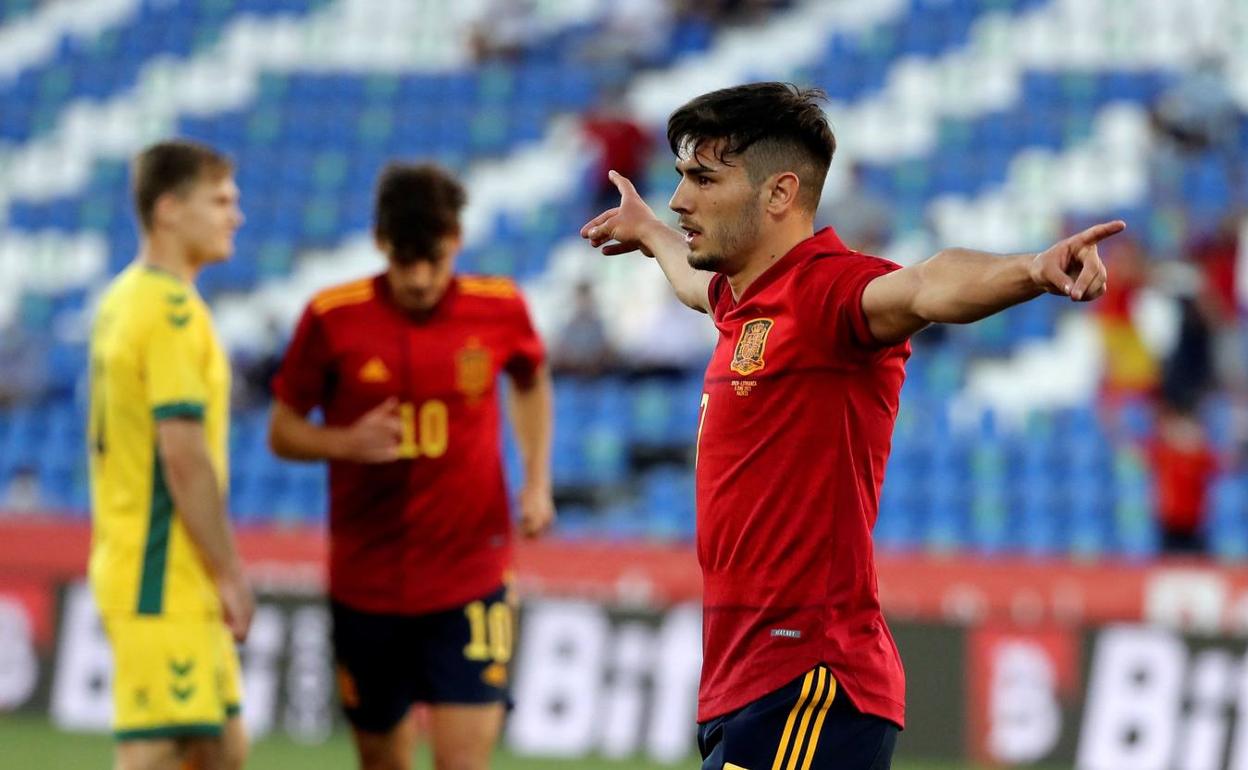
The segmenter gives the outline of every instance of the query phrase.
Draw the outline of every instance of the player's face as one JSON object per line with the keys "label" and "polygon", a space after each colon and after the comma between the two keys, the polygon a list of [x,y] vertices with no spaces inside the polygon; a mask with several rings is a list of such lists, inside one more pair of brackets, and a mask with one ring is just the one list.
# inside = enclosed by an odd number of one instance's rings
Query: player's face
{"label": "player's face", "polygon": [[437,253],[429,259],[419,259],[406,264],[400,263],[393,258],[393,250],[383,243],[378,245],[387,253],[389,261],[387,276],[394,298],[403,309],[413,312],[425,312],[432,309],[444,295],[452,278],[455,259],[462,245],[460,235],[448,235],[438,240]]}
{"label": "player's face", "polygon": [[182,242],[193,263],[203,265],[227,260],[233,254],[235,234],[244,221],[239,205],[240,193],[232,175],[227,174],[219,176],[204,176],[180,194],[173,194],[167,221],[178,239]]}
{"label": "player's face", "polygon": [[680,215],[679,224],[685,232],[689,250],[688,262],[693,268],[718,272],[732,273],[737,271],[759,237],[763,210],[759,191],[750,181],[746,170],[741,163],[729,164],[722,160],[718,152],[723,140],[682,150],[675,166],[681,179],[668,207]]}

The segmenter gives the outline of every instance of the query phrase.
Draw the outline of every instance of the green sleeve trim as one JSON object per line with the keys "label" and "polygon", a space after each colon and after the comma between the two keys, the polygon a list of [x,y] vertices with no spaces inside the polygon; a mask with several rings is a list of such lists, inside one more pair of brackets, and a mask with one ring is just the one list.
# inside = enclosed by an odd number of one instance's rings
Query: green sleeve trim
{"label": "green sleeve trim", "polygon": [[232,704],[227,704],[225,707],[225,714],[227,719],[235,717],[241,714],[241,704],[236,703]]}
{"label": "green sleeve trim", "polygon": [[222,725],[215,723],[186,723],[188,724],[167,725],[150,728],[127,730],[119,730],[114,732],[114,738],[119,741],[142,740],[148,740],[194,736],[206,736],[213,737],[220,736],[222,732]]}
{"label": "green sleeve trim", "polygon": [[153,416],[158,421],[167,419],[186,418],[203,421],[205,408],[203,403],[190,401],[179,401],[156,406],[153,410]]}
{"label": "green sleeve trim", "polygon": [[136,612],[140,615],[160,615],[163,611],[163,597],[173,512],[173,501],[166,482],[159,452],[155,452],[153,467],[152,485],[148,529],[142,559]]}

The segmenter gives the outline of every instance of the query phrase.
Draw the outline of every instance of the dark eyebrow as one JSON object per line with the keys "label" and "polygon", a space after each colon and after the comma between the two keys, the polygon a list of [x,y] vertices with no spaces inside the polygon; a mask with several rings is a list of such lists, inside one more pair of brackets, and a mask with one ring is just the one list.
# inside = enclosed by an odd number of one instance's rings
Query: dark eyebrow
{"label": "dark eyebrow", "polygon": [[683,177],[686,174],[713,174],[717,170],[701,165],[692,166],[682,169],[679,164],[675,164],[675,169],[678,175]]}

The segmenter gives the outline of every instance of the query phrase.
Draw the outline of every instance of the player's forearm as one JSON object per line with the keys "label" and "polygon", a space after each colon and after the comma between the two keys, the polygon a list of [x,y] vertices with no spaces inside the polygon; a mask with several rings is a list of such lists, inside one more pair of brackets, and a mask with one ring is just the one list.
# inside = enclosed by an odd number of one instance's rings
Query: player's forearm
{"label": "player's forearm", "polygon": [[965,249],[945,249],[918,266],[919,283],[914,299],[914,313],[927,323],[970,323],[992,315],[1014,305],[1030,300],[1044,293],[1031,277],[1029,268],[1034,255],[1001,255]]}
{"label": "player's forearm", "polygon": [[657,221],[645,233],[642,241],[645,252],[653,256],[660,266],[678,298],[683,304],[702,312],[708,312],[707,290],[710,278],[710,273],[693,269],[688,262],[689,249],[684,236],[681,232]]}
{"label": "player's forearm", "polygon": [[242,563],[235,546],[216,473],[205,450],[182,449],[161,454],[165,475],[174,505],[208,572],[217,580],[234,579],[242,575]]}
{"label": "player's forearm", "polygon": [[320,461],[337,459],[344,445],[341,429],[318,425],[297,414],[279,401],[275,403],[269,430],[269,443],[273,453],[284,459],[299,461]]}
{"label": "player's forearm", "polygon": [[553,426],[553,388],[548,368],[542,367],[527,388],[515,386],[510,389],[510,416],[524,468],[524,486],[550,488],[551,449]]}

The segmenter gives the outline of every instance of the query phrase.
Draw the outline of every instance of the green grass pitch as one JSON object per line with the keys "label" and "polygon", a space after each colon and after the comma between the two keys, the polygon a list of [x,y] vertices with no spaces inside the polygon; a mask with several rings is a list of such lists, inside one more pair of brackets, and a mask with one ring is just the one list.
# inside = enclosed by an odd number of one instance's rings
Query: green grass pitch
{"label": "green grass pitch", "polygon": [[[111,740],[107,735],[67,733],[60,732],[44,719],[27,715],[0,715],[0,770],[25,770],[29,768],[55,768],[59,770],[106,768],[111,766]],[[259,770],[349,770],[355,767],[351,746],[346,734],[336,734],[325,744],[303,745],[282,737],[269,737],[254,744],[247,766]],[[597,758],[572,760],[520,757],[503,752],[496,757],[493,767],[498,770],[698,770],[698,762],[693,756],[686,762],[670,765],[657,764],[636,759],[612,760]],[[896,760],[893,770],[969,770],[961,763],[924,763],[911,760]],[[418,769],[432,767],[426,755],[415,764]]]}

